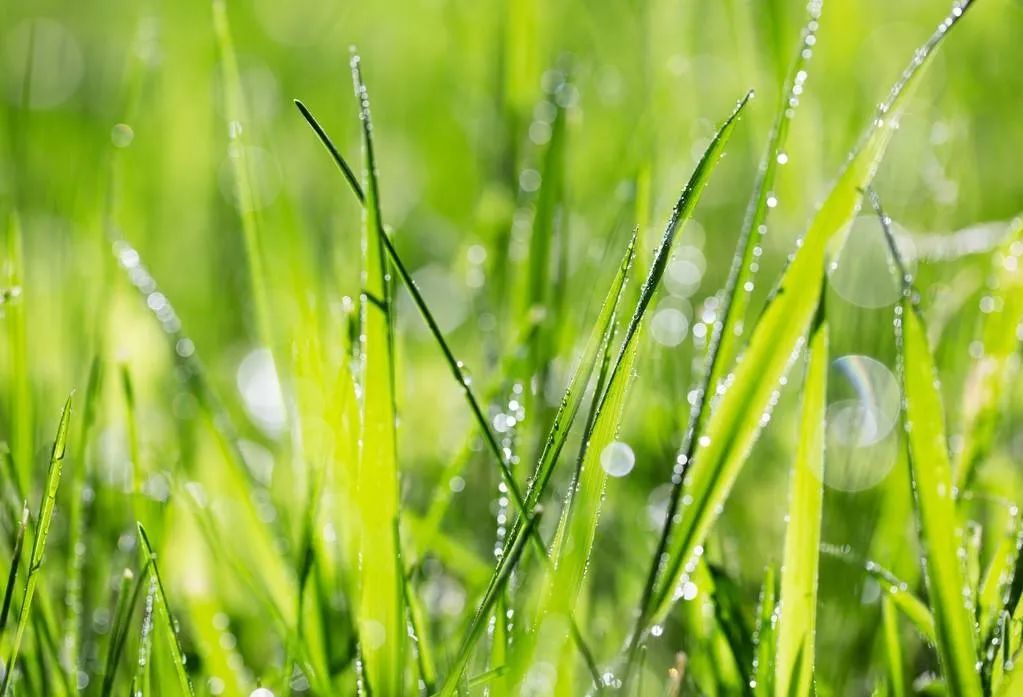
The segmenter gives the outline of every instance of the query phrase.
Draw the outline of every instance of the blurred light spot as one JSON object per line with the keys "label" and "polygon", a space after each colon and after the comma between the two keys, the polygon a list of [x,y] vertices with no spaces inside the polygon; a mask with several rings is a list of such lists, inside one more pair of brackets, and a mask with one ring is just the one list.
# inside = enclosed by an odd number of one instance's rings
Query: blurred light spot
{"label": "blurred light spot", "polygon": [[651,321],[651,335],[656,342],[667,347],[674,347],[679,345],[685,338],[688,332],[689,324],[689,319],[683,311],[675,307],[665,307],[663,302],[655,312]]}
{"label": "blurred light spot", "polygon": [[[892,257],[879,220],[875,215],[861,215],[854,220],[842,247],[834,257],[828,269],[829,284],[840,297],[857,306],[867,308],[879,308],[891,305],[902,296],[902,280]],[[898,224],[892,222],[892,231],[903,259],[909,267],[910,274],[915,269],[916,251],[908,235]]]}
{"label": "blurred light spot", "polygon": [[634,467],[635,463],[635,456],[633,451],[629,445],[620,441],[613,441],[604,448],[600,455],[600,462],[602,467],[608,475],[615,477],[623,477],[630,473]]}
{"label": "blurred light spot", "polygon": [[847,355],[837,359],[832,363],[829,381],[829,392],[832,399],[827,408],[826,447],[824,482],[832,488],[848,491],[859,491],[876,485],[887,475],[896,462],[898,437],[895,427],[901,409],[901,392],[896,378],[885,365],[870,357],[859,355]]}
{"label": "blurred light spot", "polygon": [[541,175],[536,169],[524,169],[519,176],[519,184],[521,189],[525,192],[535,192],[540,188],[541,182]]}
{"label": "blurred light spot", "polygon": [[134,136],[133,129],[129,125],[122,123],[118,123],[113,126],[111,132],[111,140],[114,146],[118,148],[127,148],[133,142]]}
{"label": "blurred light spot", "polygon": [[[58,106],[72,96],[80,84],[84,71],[84,62],[78,42],[68,29],[54,20],[42,18],[23,20],[4,36],[4,64],[3,76],[9,101],[20,105],[24,94],[28,96],[28,107],[35,110],[49,109]],[[26,73],[30,68],[31,72],[27,93],[24,89]]]}
{"label": "blurred light spot", "polygon": [[286,421],[286,411],[278,378],[270,350],[261,348],[252,351],[242,360],[237,370],[236,383],[243,400],[246,411],[256,424],[269,434],[278,435],[283,431]]}

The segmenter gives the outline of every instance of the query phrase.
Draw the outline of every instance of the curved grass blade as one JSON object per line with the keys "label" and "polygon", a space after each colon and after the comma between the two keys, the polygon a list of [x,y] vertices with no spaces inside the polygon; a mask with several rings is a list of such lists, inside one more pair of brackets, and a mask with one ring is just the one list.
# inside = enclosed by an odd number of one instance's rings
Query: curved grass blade
{"label": "curved grass blade", "polygon": [[895,576],[891,572],[871,560],[865,563],[865,569],[869,575],[877,581],[881,589],[891,606],[899,610],[914,626],[925,641],[932,646],[937,646],[934,618],[929,607],[911,591],[906,583]]}
{"label": "curved grass blade", "polygon": [[779,165],[788,159],[784,153],[790,124],[799,100],[795,90],[802,90],[806,77],[805,69],[815,41],[820,6],[810,5],[810,17],[801,36],[799,48],[786,82],[744,220],[724,291],[721,322],[714,322],[708,353],[707,363],[673,472],[671,493],[659,539],[649,567],[637,614],[637,621],[630,639],[629,661],[626,673],[630,673],[656,583],[681,497],[686,468],[692,460],[698,436],[705,427],[711,390],[716,391],[728,367],[732,364],[742,334],[743,324],[759,264],[760,246],[767,228],[765,223],[769,209],[768,202]]}
{"label": "curved grass blade", "polygon": [[159,616],[167,634],[173,654],[172,660],[181,691],[189,696],[194,697],[194,693],[188,674],[186,666],[186,658],[179,639],[176,622],[172,616],[169,604],[157,562],[157,558],[143,526],[140,522],[137,527],[143,562],[155,581],[155,597],[157,608],[156,614]]}
{"label": "curved grass blade", "polygon": [[956,512],[951,468],[944,429],[944,412],[936,381],[936,373],[922,320],[915,305],[905,296],[898,307],[901,311],[896,323],[900,347],[899,355],[905,401],[904,421],[921,541],[924,550],[925,574],[934,619],[938,652],[945,680],[952,693],[958,695],[980,695],[981,689],[976,669],[976,641],[974,625],[963,595],[964,579],[958,552],[964,542]]}
{"label": "curved grass blade", "polygon": [[810,695],[813,675],[818,573],[822,510],[827,372],[829,356],[827,323],[823,321],[814,332],[809,348],[809,359],[804,387],[796,460],[793,467],[782,568],[775,671],[775,694]]}
{"label": "curved grass blade", "polygon": [[365,676],[374,693],[399,696],[404,690],[404,663],[406,636],[399,553],[393,531],[399,516],[399,503],[394,374],[393,308],[388,260],[384,253],[385,233],[382,222],[368,93],[362,79],[359,56],[353,55],[351,62],[352,77],[362,126],[366,204],[363,208],[361,318],[362,328],[360,358],[362,401],[358,459],[358,497],[361,521],[361,542],[362,568],[357,615],[361,650],[365,665]]}
{"label": "curved grass blade", "polygon": [[674,601],[675,591],[693,557],[699,555],[704,541],[748,455],[776,398],[776,389],[804,341],[804,335],[815,314],[823,281],[827,246],[834,239],[840,239],[861,202],[862,190],[872,179],[886,151],[909,94],[938,45],[960,19],[971,3],[963,3],[941,22],[937,31],[917,52],[869,126],[810,225],[776,290],[753,329],[748,346],[734,373],[725,378],[723,394],[698,441],[693,457],[682,465],[690,467],[682,489],[692,502],[683,508],[674,527],[661,579],[644,615],[646,629],[664,620]]}
{"label": "curved grass blade", "polygon": [[[559,532],[563,534],[565,544],[554,547],[555,571],[548,579],[546,597],[538,611],[538,627],[545,615],[568,617],[573,612],[582,587],[595,536],[608,474],[601,461],[607,448],[617,436],[639,346],[637,339],[648,307],[664,273],[677,232],[693,211],[731,135],[737,121],[752,95],[747,93],[720,127],[698,163],[670,215],[661,242],[656,250],[620,348],[608,374],[607,387],[593,396],[592,429],[584,433],[580,470],[569,495]],[[555,641],[550,647],[538,647],[544,655],[560,655],[560,648]]]}
{"label": "curved grass blade", "polygon": [[63,460],[66,452],[67,436],[71,413],[71,395],[64,404],[51,454],[48,472],[44,486],[33,542],[29,559],[29,566],[16,629],[7,659],[5,663],[6,668],[0,688],[0,696],[6,696],[10,687],[24,634],[30,619],[32,603],[38,581],[38,575],[42,565],[47,540],[55,506],[57,493],[61,479]]}
{"label": "curved grass blade", "polygon": [[1013,384],[1013,377],[1018,370],[1017,354],[1021,343],[1018,328],[1023,321],[1023,274],[1019,270],[1023,265],[1023,216],[1012,222],[1007,238],[993,256],[989,283],[981,303],[981,324],[978,337],[982,351],[981,359],[974,363],[968,378],[964,398],[964,411],[962,423],[962,448],[957,452],[954,464],[955,484],[959,492],[969,486],[978,464],[990,448],[1002,410],[1001,399],[1006,387]]}

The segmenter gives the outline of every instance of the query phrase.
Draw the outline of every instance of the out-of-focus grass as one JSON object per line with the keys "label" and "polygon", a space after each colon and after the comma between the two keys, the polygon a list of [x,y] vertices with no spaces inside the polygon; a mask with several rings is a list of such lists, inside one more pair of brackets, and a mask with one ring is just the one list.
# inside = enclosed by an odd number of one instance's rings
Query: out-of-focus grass
{"label": "out-of-focus grass", "polygon": [[[1021,275],[1020,200],[1021,5],[1014,0],[979,0],[932,36],[941,52],[915,53],[949,8],[924,1],[839,3],[635,0],[622,3],[414,0],[360,4],[216,3],[13,4],[0,8],[0,334],[0,565],[9,564],[0,647],[16,694],[352,694],[574,694],[596,689],[634,694],[807,694],[908,694],[928,684],[949,694],[1014,693],[1023,624],[1018,554]],[[713,139],[721,108],[755,89],[704,192],[662,257],[661,223]],[[290,101],[300,97],[351,161],[364,146],[367,171],[339,177]],[[929,64],[908,91],[879,104],[913,55]],[[859,203],[871,180],[890,217],[880,221]],[[362,50],[356,100],[348,83],[349,44]],[[74,419],[57,421],[58,406],[78,386]],[[361,78],[374,96],[371,126]]]}

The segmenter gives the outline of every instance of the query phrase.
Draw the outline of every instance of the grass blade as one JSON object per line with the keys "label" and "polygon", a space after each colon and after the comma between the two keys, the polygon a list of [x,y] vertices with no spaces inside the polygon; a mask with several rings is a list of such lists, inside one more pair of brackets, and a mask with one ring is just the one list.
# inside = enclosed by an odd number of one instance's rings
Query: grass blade
{"label": "grass blade", "polygon": [[5,589],[2,606],[0,610],[0,636],[5,631],[13,598],[15,584],[23,550],[24,537],[29,518],[29,510],[27,502],[23,506],[22,513],[12,552],[7,582]]}
{"label": "grass blade", "polygon": [[793,468],[782,569],[775,672],[776,695],[810,694],[813,675],[818,573],[822,510],[827,370],[829,357],[827,324],[822,322],[814,332],[809,348],[809,359],[803,392],[802,412],[799,431],[800,438]]}
{"label": "grass blade", "polygon": [[176,622],[172,615],[162,579],[157,562],[157,557],[142,525],[138,523],[137,530],[144,564],[155,583],[156,614],[158,615],[165,630],[173,653],[172,660],[181,692],[193,697],[194,693],[188,674],[186,666],[186,658],[180,642]]}
{"label": "grass blade", "polygon": [[392,331],[393,311],[388,260],[385,256],[383,240],[386,236],[382,223],[368,94],[362,79],[359,57],[354,55],[351,62],[356,97],[359,103],[365,166],[366,204],[363,208],[362,250],[363,258],[361,305],[362,332],[360,358],[362,397],[362,420],[359,437],[358,483],[362,538],[361,543],[363,572],[358,611],[360,646],[365,663],[365,675],[372,690],[381,695],[401,695],[404,689],[405,632],[401,571],[397,561],[399,552],[393,532],[398,516],[399,501],[394,392],[394,347]]}
{"label": "grass blade", "polygon": [[44,486],[30,557],[22,604],[19,611],[18,622],[12,644],[5,664],[6,668],[0,688],[0,696],[6,696],[10,687],[24,634],[31,616],[31,608],[43,559],[61,477],[71,413],[71,395],[64,404],[51,454],[48,472]]}
{"label": "grass blade", "polygon": [[761,588],[754,639],[755,653],[752,678],[750,684],[756,697],[774,697],[774,687],[776,636],[776,588],[774,567],[767,567]]}
{"label": "grass blade", "polygon": [[113,685],[119,663],[127,639],[131,617],[142,587],[142,580],[145,576],[146,568],[137,581],[134,580],[134,575],[131,570],[126,568],[122,575],[112,621],[101,690],[100,697],[109,697],[112,693]]}
{"label": "grass blade", "polygon": [[908,444],[909,457],[931,609],[934,614],[937,646],[944,676],[951,693],[958,695],[979,695],[981,691],[976,668],[976,639],[973,623],[963,595],[965,581],[958,554],[964,542],[956,511],[951,468],[944,430],[944,413],[936,381],[936,374],[923,323],[917,309],[907,298],[903,298],[897,323],[901,346],[900,359],[905,402],[904,423]]}
{"label": "grass blade", "polygon": [[888,694],[892,697],[902,697],[905,693],[905,681],[902,654],[902,649],[894,603],[890,597],[886,596],[882,598],[882,622],[886,661],[885,662]]}
{"label": "grass blade", "polygon": [[660,582],[643,616],[646,629],[664,620],[674,601],[675,592],[692,558],[700,553],[705,539],[743,465],[776,398],[777,387],[804,340],[805,333],[815,314],[822,284],[828,243],[842,235],[860,203],[863,189],[873,177],[885,153],[909,94],[937,46],[964,14],[970,3],[963,3],[941,22],[938,29],[917,52],[877,113],[815,217],[773,295],[753,329],[749,343],[734,373],[724,380],[726,387],[700,438],[692,458],[683,465],[689,467],[683,490],[692,503],[684,507],[674,528]]}
{"label": "grass blade", "polygon": [[868,561],[865,565],[866,572],[877,581],[889,604],[900,611],[914,626],[925,641],[934,647],[937,643],[934,618],[928,606],[911,591],[906,583],[884,568],[872,561]]}
{"label": "grass blade", "polygon": [[1023,217],[1015,220],[1005,241],[993,257],[988,288],[981,302],[981,324],[978,338],[982,349],[982,356],[974,365],[968,378],[964,398],[964,411],[961,431],[962,443],[954,462],[955,484],[961,492],[970,484],[978,464],[990,447],[1002,408],[1001,398],[1006,386],[1013,384],[1013,377],[1018,369],[1018,363],[1015,359],[1019,352],[1020,335],[1017,329],[1023,321],[1023,274],[1018,270],[1023,263]]}

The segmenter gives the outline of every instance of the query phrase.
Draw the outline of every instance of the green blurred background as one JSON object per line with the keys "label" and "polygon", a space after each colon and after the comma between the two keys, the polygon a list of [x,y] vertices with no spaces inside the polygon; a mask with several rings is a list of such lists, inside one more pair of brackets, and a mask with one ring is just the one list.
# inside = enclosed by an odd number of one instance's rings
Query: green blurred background
{"label": "green blurred background", "polygon": [[[633,473],[610,482],[594,558],[590,627],[602,661],[613,657],[636,602],[663,513],[670,471],[688,412],[687,398],[775,109],[806,11],[799,0],[646,1],[408,0],[355,3],[249,0],[228,4],[249,116],[241,125],[255,187],[276,338],[288,356],[311,313],[329,352],[343,354],[350,302],[358,294],[360,210],[290,100],[302,98],[353,162],[359,162],[359,124],[348,67],[350,45],[358,46],[372,103],[385,220],[454,349],[495,404],[507,400],[506,362],[520,347],[527,315],[518,290],[555,118],[565,118],[554,265],[559,283],[546,308],[552,363],[519,436],[522,460],[528,464],[632,226],[640,226],[640,261],[646,261],[683,183],[719,122],[750,87],[757,92],[691,222],[684,228],[643,347],[622,438],[636,453]],[[234,197],[220,63],[207,2],[39,2],[0,6],[0,215],[18,211],[25,238],[25,276],[16,296],[26,314],[36,479],[40,481],[60,405],[69,388],[84,389],[92,355],[129,366],[135,383],[142,458],[154,499],[166,498],[171,480],[196,478],[216,490],[218,461],[157,324],[115,265],[110,241],[121,236],[134,246],[174,308],[252,453],[268,472],[292,453],[272,372],[259,348],[239,213]],[[1023,4],[1014,0],[980,0],[936,58],[909,107],[875,185],[915,260],[941,369],[953,434],[988,263],[985,255],[1022,205]],[[827,2],[775,195],[753,308],[760,307],[816,205],[902,68],[948,10],[945,0]],[[867,450],[839,439],[828,455],[836,473],[826,493],[819,629],[818,680],[836,695],[868,692],[880,594],[861,574],[859,561],[874,557],[912,583],[919,577],[906,469],[893,435]],[[444,532],[489,565],[496,524],[497,473],[477,445],[452,485],[449,466],[473,428],[460,394],[404,290],[399,294],[399,451],[409,515],[424,515],[438,489],[455,491]],[[879,227],[864,218],[828,295],[835,356],[833,402],[884,390],[895,364],[889,272]],[[751,605],[765,566],[780,560],[789,463],[797,437],[791,388],[745,469],[713,537],[708,555],[730,573]],[[172,595],[212,598],[238,624],[239,652],[254,675],[272,673],[276,653],[238,589],[211,587],[203,541],[171,510],[164,530]],[[129,472],[128,435],[118,390],[109,389],[98,421],[91,456],[98,496],[108,496],[109,513],[95,524],[112,551],[131,520],[116,504]],[[982,481],[990,492],[1018,499],[1022,390],[1016,385]],[[477,589],[437,573],[437,635],[448,639]],[[12,441],[14,376],[7,343],[0,350],[0,440]],[[118,571],[97,542],[95,598]],[[276,495],[298,520],[302,504],[275,478]],[[670,632],[652,665],[660,665],[684,639]],[[917,668],[933,667],[934,657],[921,651]]]}

